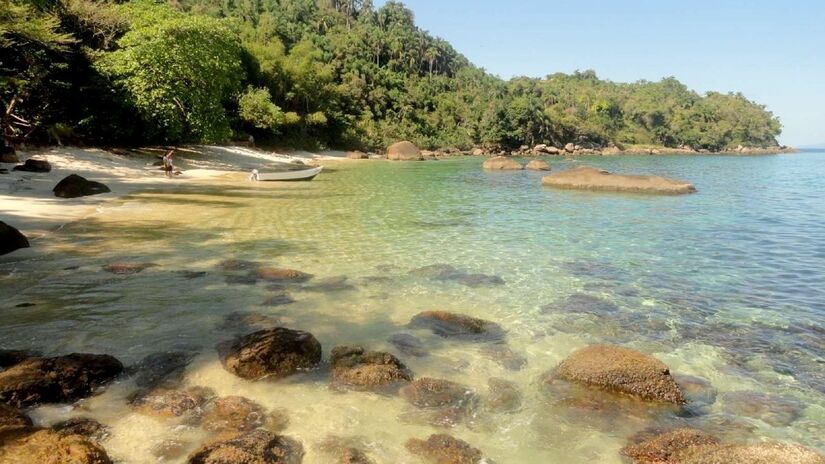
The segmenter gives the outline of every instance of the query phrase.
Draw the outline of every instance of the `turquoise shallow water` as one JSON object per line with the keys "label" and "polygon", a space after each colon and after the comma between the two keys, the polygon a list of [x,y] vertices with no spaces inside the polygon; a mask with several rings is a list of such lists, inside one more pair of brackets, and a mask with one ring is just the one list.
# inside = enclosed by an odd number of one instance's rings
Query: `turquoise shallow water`
{"label": "turquoise shallow water", "polygon": [[[417,163],[362,162],[332,165],[312,183],[249,185],[238,175],[211,185],[185,185],[135,194],[86,221],[67,226],[44,243],[49,253],[35,259],[3,262],[0,342],[4,348],[34,348],[49,353],[79,351],[112,353],[128,364],[156,351],[183,350],[198,354],[183,378],[186,384],[210,387],[218,394],[243,394],[270,408],[287,409],[292,420],[284,433],[300,439],[308,450],[305,462],[330,462],[317,445],[328,435],[359,436],[378,462],[416,462],[403,448],[404,440],[440,431],[398,397],[332,391],[322,370],[289,382],[245,382],[222,370],[213,345],[232,336],[221,324],[228,313],[254,311],[316,334],[327,352],[338,343],[353,343],[398,352],[387,339],[398,332],[418,336],[430,349],[427,357],[400,356],[418,376],[441,377],[464,383],[484,396],[490,377],[515,381],[524,396],[521,409],[506,413],[483,412],[447,430],[473,444],[496,462],[620,462],[618,451],[630,435],[647,427],[685,424],[721,430],[730,441],[777,439],[825,449],[825,152],[759,157],[714,156],[550,158],[554,170],[588,164],[618,172],[644,172],[690,180],[699,189],[695,195],[670,197],[562,191],[540,187],[541,172],[483,172],[479,158]],[[673,372],[706,378],[717,392],[709,403],[674,414],[637,415],[559,406],[538,380],[574,349],[592,343],[613,343],[634,347],[664,360]],[[153,462],[152,445],[173,435],[193,447],[204,437],[198,427],[147,419],[130,411],[124,399],[135,386],[125,379],[83,407],[115,429],[108,450],[123,462]],[[404,327],[414,313],[441,308],[493,320],[505,328],[511,352],[503,358],[478,345],[449,340]],[[274,307],[260,305],[276,291],[263,284],[245,285],[217,265],[229,257],[300,269],[316,276],[315,283],[288,290],[296,303]],[[431,279],[408,271],[433,264],[446,264],[469,273],[500,277],[504,284],[480,277],[463,281]],[[158,264],[128,278],[101,271],[103,264],[121,261]],[[33,413],[44,424],[79,412],[73,409],[45,407]],[[181,270],[205,272],[204,277],[186,278]],[[759,391],[759,401],[736,401],[753,393]]]}

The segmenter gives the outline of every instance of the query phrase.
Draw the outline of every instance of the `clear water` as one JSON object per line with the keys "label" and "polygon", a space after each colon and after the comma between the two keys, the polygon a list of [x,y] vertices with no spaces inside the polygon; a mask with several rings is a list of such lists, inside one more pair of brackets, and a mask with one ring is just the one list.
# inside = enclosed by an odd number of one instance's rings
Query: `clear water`
{"label": "clear water", "polygon": [[[825,449],[825,152],[761,157],[701,156],[550,159],[555,170],[587,163],[617,172],[646,172],[691,180],[700,192],[677,197],[587,193],[541,188],[537,172],[484,173],[477,158],[417,163],[364,162],[334,164],[312,183],[248,185],[240,174],[222,180],[144,192],[107,206],[101,214],[67,227],[37,244],[49,251],[40,258],[0,263],[0,344],[6,348],[35,348],[52,355],[76,351],[109,353],[129,364],[160,350],[193,350],[199,354],[186,370],[184,384],[211,387],[218,395],[240,394],[290,415],[285,433],[304,442],[307,464],[332,461],[318,446],[330,435],[359,437],[377,462],[418,463],[402,446],[407,439],[444,431],[425,423],[401,397],[332,390],[325,370],[280,381],[245,382],[222,369],[213,346],[233,335],[220,327],[227,313],[253,311],[279,318],[286,326],[311,331],[322,343],[326,357],[333,346],[344,343],[397,352],[386,340],[395,333],[414,333],[431,348],[426,357],[400,356],[418,376],[441,377],[466,384],[486,396],[488,378],[506,378],[519,384],[524,402],[517,412],[493,413],[480,408],[475,417],[445,431],[472,443],[497,463],[556,462],[622,462],[618,452],[630,435],[646,427],[679,424],[717,427],[731,440],[779,439]],[[539,378],[575,349],[596,342],[628,345],[661,358],[674,372],[707,378],[718,392],[717,400],[700,412],[641,417],[629,413],[610,416],[556,404],[543,392]],[[164,439],[177,438],[194,448],[206,435],[199,427],[146,417],[132,412],[125,402],[134,382],[125,379],[78,407],[40,407],[32,413],[41,424],[76,415],[91,415],[114,428],[106,447],[122,463],[156,462],[150,448]],[[506,328],[509,347],[527,363],[517,371],[495,360],[478,344],[448,340],[404,327],[414,313],[432,309],[455,311],[495,321]],[[312,272],[317,280],[344,275],[353,288],[337,290],[308,287],[289,290],[296,303],[273,308],[260,304],[275,292],[264,285],[229,284],[218,263],[233,257]],[[725,403],[727,392],[759,391],[795,404],[789,420],[774,420],[760,413],[745,413]],[[469,272],[501,276],[506,285],[473,287],[408,275],[409,270],[432,264],[449,264]],[[114,276],[100,269],[105,263],[153,262],[158,265],[133,276]],[[205,277],[186,279],[180,270],[205,271]]]}

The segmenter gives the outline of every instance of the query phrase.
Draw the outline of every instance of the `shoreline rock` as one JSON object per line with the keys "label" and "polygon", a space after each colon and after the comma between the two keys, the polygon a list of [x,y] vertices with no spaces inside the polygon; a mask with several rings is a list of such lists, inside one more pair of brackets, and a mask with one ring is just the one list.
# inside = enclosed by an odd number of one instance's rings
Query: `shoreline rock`
{"label": "shoreline rock", "polygon": [[508,157],[502,156],[495,156],[484,161],[482,167],[486,170],[523,170],[524,166],[520,163]]}
{"label": "shoreline rock", "polygon": [[46,160],[34,159],[29,158],[21,165],[15,166],[12,170],[17,171],[39,173],[47,173],[51,171],[52,167],[50,163]]}
{"label": "shoreline rock", "polygon": [[0,462],[7,463],[51,463],[60,464],[64,463],[79,464],[113,464],[103,448],[93,441],[76,434],[64,435],[49,429],[28,429],[28,430],[0,436]]}
{"label": "shoreline rock", "polygon": [[112,192],[105,184],[98,182],[89,180],[76,174],[71,174],[63,179],[52,189],[55,197],[61,198],[75,198]]}
{"label": "shoreline rock", "polygon": [[542,185],[556,188],[595,191],[674,195],[681,194],[687,194],[696,192],[696,188],[688,182],[656,176],[632,175],[622,175],[586,166],[579,167],[554,173],[542,178]]}
{"label": "shoreline rock", "polygon": [[392,145],[387,148],[387,159],[393,161],[419,161],[424,159],[421,150],[411,142],[407,141],[401,141]]}

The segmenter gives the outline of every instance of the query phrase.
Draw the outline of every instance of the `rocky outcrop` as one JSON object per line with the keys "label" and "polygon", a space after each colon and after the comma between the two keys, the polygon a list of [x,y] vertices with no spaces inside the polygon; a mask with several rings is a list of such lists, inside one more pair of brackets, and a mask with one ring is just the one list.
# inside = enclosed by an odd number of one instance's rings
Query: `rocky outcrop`
{"label": "rocky outcrop", "polygon": [[116,358],[106,355],[80,354],[69,354],[71,355],[49,358],[31,358],[0,372],[0,402],[19,407],[26,407],[42,403],[51,403],[70,402],[90,396],[97,388],[111,381],[123,371],[123,366]]}
{"label": "rocky outcrop", "polygon": [[230,396],[217,399],[208,405],[202,419],[202,427],[208,431],[219,432],[229,431],[238,432],[244,432],[253,430],[265,425],[267,418],[265,409],[256,402],[240,396]]}
{"label": "rocky outcrop", "polygon": [[532,160],[527,164],[526,169],[530,170],[541,171],[550,171],[551,169],[550,164],[543,160],[536,159]]}
{"label": "rocky outcrop", "polygon": [[763,442],[754,444],[732,444],[699,446],[687,448],[674,454],[672,461],[678,464],[788,464],[825,464],[825,457],[808,448],[796,445],[772,442]]}
{"label": "rocky outcrop", "polygon": [[504,331],[498,324],[469,316],[443,311],[425,311],[414,316],[409,323],[408,327],[429,329],[437,335],[447,338],[467,339],[478,341],[491,341],[502,340],[504,336]]}
{"label": "rocky outcrop", "polygon": [[130,404],[135,411],[144,415],[162,418],[198,418],[202,414],[204,406],[211,395],[211,391],[201,388],[194,387],[186,389],[176,389],[158,388],[144,392],[140,392],[131,399]]}
{"label": "rocky outcrop", "polygon": [[16,408],[2,404],[0,404],[0,434],[14,430],[25,429],[32,426],[32,422],[30,418],[21,411]]}
{"label": "rocky outcrop", "polygon": [[483,164],[483,168],[487,170],[521,170],[525,167],[520,163],[508,157],[501,156],[497,156],[485,160]]}
{"label": "rocky outcrop", "polygon": [[436,434],[429,436],[426,440],[414,439],[408,440],[405,445],[410,452],[422,458],[426,463],[433,464],[481,464],[483,457],[481,451],[461,440],[446,434]]}
{"label": "rocky outcrop", "polygon": [[49,162],[45,160],[33,159],[28,159],[21,165],[16,166],[12,169],[15,171],[18,171],[40,173],[46,173],[50,172],[52,168]]}
{"label": "rocky outcrop", "polygon": [[301,370],[313,368],[319,364],[323,355],[321,345],[311,333],[279,327],[276,328],[263,330],[244,336],[225,346],[219,347],[219,352],[223,366],[230,372],[242,378],[255,380],[265,377],[272,377],[279,378],[288,376]]}
{"label": "rocky outcrop", "polygon": [[27,238],[20,231],[4,222],[0,221],[0,255],[7,254],[22,248],[28,248],[30,245]]}
{"label": "rocky outcrop", "polygon": [[63,198],[75,198],[85,196],[89,196],[98,194],[107,193],[111,191],[107,186],[102,183],[88,180],[85,178],[76,174],[71,174],[63,179],[53,188],[53,192],[56,197]]}
{"label": "rocky outcrop", "polygon": [[387,157],[389,160],[400,161],[418,161],[424,159],[419,148],[409,141],[402,141],[392,145],[387,148]]}
{"label": "rocky outcrop", "polygon": [[302,462],[304,453],[303,446],[297,441],[293,439],[262,430],[257,430],[224,439],[220,439],[206,444],[191,454],[188,459],[188,464],[298,464]]}
{"label": "rocky outcrop", "polygon": [[256,277],[262,280],[277,283],[299,283],[309,281],[313,276],[310,274],[297,270],[282,268],[261,268],[254,271],[253,272]]}
{"label": "rocky outcrop", "polygon": [[107,440],[111,433],[111,429],[107,426],[91,418],[78,417],[69,419],[55,424],[51,426],[52,430],[64,436],[73,435],[80,435],[93,441],[98,443]]}
{"label": "rocky outcrop", "polygon": [[664,363],[643,353],[623,347],[603,345],[594,345],[578,350],[569,356],[551,373],[551,377],[556,377],[569,381],[638,397],[647,400],[681,404],[685,402],[683,394]]}
{"label": "rocky outcrop", "polygon": [[673,457],[679,452],[694,446],[716,445],[720,441],[712,436],[699,430],[682,428],[663,433],[638,436],[636,443],[627,446],[621,450],[622,454],[628,457],[638,464],[665,464],[674,463]]}
{"label": "rocky outcrop", "polygon": [[390,353],[382,352],[368,352],[361,346],[337,346],[332,351],[330,361],[332,365],[332,381],[334,385],[339,386],[360,389],[374,389],[411,381],[413,377],[412,372],[397,358]]}
{"label": "rocky outcrop", "polygon": [[79,435],[63,435],[48,429],[28,429],[30,430],[0,435],[0,462],[12,464],[27,464],[31,463],[56,464],[111,464],[112,462],[102,447],[96,443]]}
{"label": "rocky outcrop", "polygon": [[551,187],[566,189],[656,194],[686,194],[695,192],[696,188],[688,182],[655,176],[613,174],[607,171],[585,166],[558,172],[543,177],[542,184]]}

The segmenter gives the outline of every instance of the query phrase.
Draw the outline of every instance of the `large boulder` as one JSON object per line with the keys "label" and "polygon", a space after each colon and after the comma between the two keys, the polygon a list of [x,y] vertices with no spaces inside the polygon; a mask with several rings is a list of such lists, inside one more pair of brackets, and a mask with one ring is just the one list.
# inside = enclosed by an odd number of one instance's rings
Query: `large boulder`
{"label": "large boulder", "polygon": [[277,378],[285,377],[304,369],[309,369],[318,365],[322,357],[322,350],[321,345],[311,333],[280,327],[260,331],[241,337],[230,344],[219,347],[222,363],[225,369],[240,377],[247,379],[259,379],[270,376]]}
{"label": "large boulder", "polygon": [[527,164],[526,169],[530,170],[545,171],[550,171],[551,169],[550,164],[543,160],[538,159],[534,159]]}
{"label": "large boulder", "polygon": [[636,175],[622,175],[586,166],[553,173],[542,178],[542,185],[558,188],[568,189],[656,194],[686,194],[696,192],[696,188],[688,182],[656,176]]}
{"label": "large boulder", "polygon": [[521,170],[525,167],[520,163],[516,161],[511,158],[503,156],[497,156],[485,160],[483,164],[483,168],[487,170]]}
{"label": "large boulder", "polygon": [[428,329],[440,337],[476,340],[481,341],[495,341],[502,340],[504,336],[504,330],[496,323],[460,314],[443,311],[425,311],[414,316],[408,324],[409,328],[421,328]]}
{"label": "large boulder", "polygon": [[680,464],[798,464],[825,464],[825,457],[808,448],[796,445],[772,442],[763,442],[754,444],[732,444],[699,446],[687,448],[674,454],[673,462]]}
{"label": "large boulder", "polygon": [[718,444],[719,440],[702,431],[688,428],[681,428],[664,433],[647,436],[639,436],[636,443],[627,446],[621,450],[622,454],[628,457],[638,464],[654,464],[671,463],[674,455],[690,447],[712,445]]}
{"label": "large boulder", "polygon": [[332,365],[332,381],[334,385],[357,388],[372,389],[411,381],[413,377],[412,373],[400,360],[390,353],[382,352],[368,352],[361,346],[338,346],[332,350],[330,361]]}
{"label": "large boulder", "polygon": [[46,173],[50,172],[52,168],[49,162],[45,160],[33,159],[28,159],[21,165],[15,166],[12,170],[19,171],[41,173]]}
{"label": "large boulder", "polygon": [[30,430],[0,435],[0,462],[7,464],[32,464],[36,463],[51,464],[111,464],[112,462],[100,445],[80,435],[63,435],[48,429],[28,429]]}
{"label": "large boulder", "polygon": [[241,434],[207,443],[190,455],[187,464],[301,464],[304,453],[303,447],[300,443],[293,439],[263,430],[257,430]]}
{"label": "large boulder", "polygon": [[410,141],[402,141],[392,145],[387,148],[387,157],[389,160],[402,161],[418,161],[424,159],[420,149]]}
{"label": "large boulder", "polygon": [[97,388],[111,381],[123,371],[123,365],[112,356],[87,354],[69,354],[71,355],[49,358],[31,358],[0,372],[0,402],[19,407],[26,407],[42,403],[50,403],[71,402],[92,395]]}
{"label": "large boulder", "polygon": [[18,249],[24,248],[28,248],[30,245],[27,238],[20,231],[4,222],[0,221],[0,255],[8,254]]}
{"label": "large boulder", "polygon": [[634,396],[647,400],[681,404],[685,402],[682,392],[664,363],[646,354],[623,347],[603,345],[593,345],[577,351],[570,355],[552,372],[551,377],[557,377],[565,380]]}
{"label": "large boulder", "polygon": [[106,193],[111,191],[107,186],[102,183],[88,180],[85,178],[76,174],[71,174],[59,182],[53,189],[54,196],[61,198],[74,198],[99,194]]}
{"label": "large boulder", "polygon": [[20,161],[13,147],[2,144],[0,147],[0,163],[19,163]]}
{"label": "large boulder", "polygon": [[16,408],[2,404],[0,404],[0,434],[12,430],[25,429],[32,426],[32,420],[21,411]]}
{"label": "large boulder", "polygon": [[433,434],[425,440],[415,439],[408,440],[405,445],[410,452],[422,458],[426,463],[433,464],[480,464],[483,460],[483,456],[480,450],[461,440],[446,434]]}

